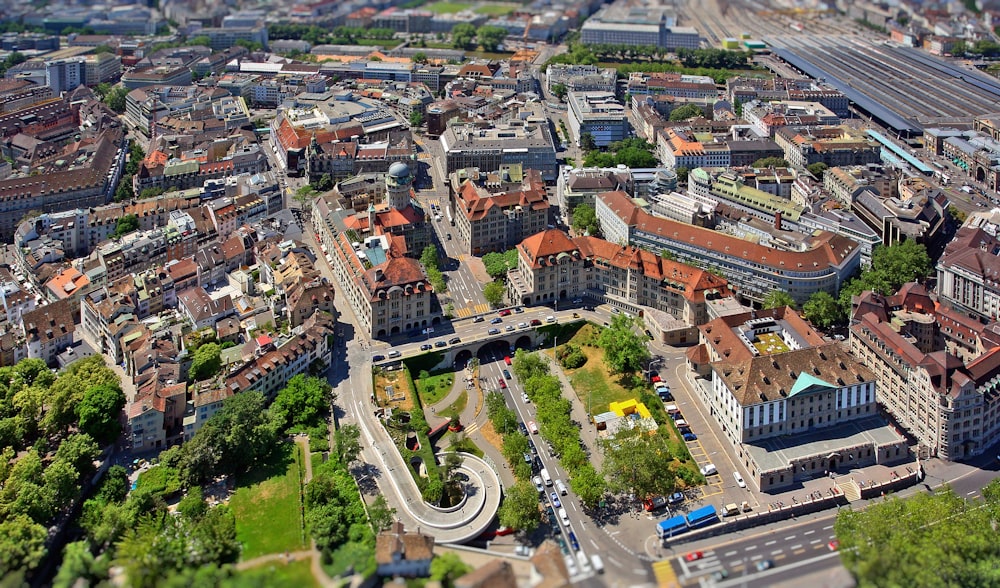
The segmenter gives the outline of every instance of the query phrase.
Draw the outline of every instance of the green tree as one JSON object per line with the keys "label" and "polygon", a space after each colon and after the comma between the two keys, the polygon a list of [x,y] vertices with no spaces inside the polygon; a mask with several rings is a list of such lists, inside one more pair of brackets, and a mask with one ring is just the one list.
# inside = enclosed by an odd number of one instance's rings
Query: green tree
{"label": "green tree", "polygon": [[120,387],[116,384],[104,384],[88,388],[76,410],[81,430],[89,435],[100,444],[105,445],[114,441],[118,436],[121,430],[119,415],[125,404],[125,397]]}
{"label": "green tree", "polygon": [[586,151],[597,149],[596,143],[592,134],[587,132],[581,134],[580,139],[580,148]]}
{"label": "green tree", "polygon": [[676,168],[674,170],[677,175],[678,179],[678,183],[683,185],[687,184],[689,172],[689,168],[682,166]]}
{"label": "green tree", "polygon": [[538,526],[540,522],[538,503],[538,492],[529,480],[520,480],[511,487],[506,489],[501,506],[498,512],[500,525],[511,527],[527,534],[532,533]]}
{"label": "green tree", "polygon": [[587,204],[581,204],[572,209],[572,228],[580,233],[586,233],[593,236],[598,236],[600,233],[600,228],[594,207]]}
{"label": "green tree", "polygon": [[444,588],[451,588],[454,584],[455,580],[470,572],[474,569],[463,562],[457,554],[451,552],[448,552],[435,556],[431,563],[430,570],[430,579],[441,583]]}
{"label": "green tree", "polygon": [[337,429],[334,435],[335,444],[339,462],[346,467],[358,459],[362,448],[360,441],[360,430],[357,424],[348,424]]}
{"label": "green tree", "polygon": [[126,107],[126,97],[129,91],[125,86],[116,85],[108,91],[104,98],[104,103],[113,111],[119,114],[124,114]]}
{"label": "green tree", "polygon": [[807,166],[807,170],[814,176],[819,180],[822,180],[825,173],[829,166],[822,162],[817,162]]}
{"label": "green tree", "polygon": [[45,554],[45,542],[47,535],[46,529],[23,514],[16,514],[0,522],[0,577],[20,571],[29,571],[34,569],[38,566]]}
{"label": "green tree", "polygon": [[[895,243],[888,247],[880,246],[876,247],[872,255],[872,268],[887,284],[892,291],[897,290],[905,283],[927,277],[933,267],[925,246],[910,239]],[[888,291],[884,292],[879,292],[888,295]]]}
{"label": "green tree", "polygon": [[133,214],[128,214],[119,218],[116,223],[116,229],[110,236],[111,239],[116,239],[122,236],[126,235],[139,229],[139,220],[137,215]]}
{"label": "green tree", "polygon": [[184,497],[177,503],[177,510],[181,515],[191,519],[199,519],[207,512],[208,506],[204,499],[202,488],[198,485],[189,489]]}
{"label": "green tree", "polygon": [[844,320],[842,309],[837,299],[825,291],[818,291],[811,295],[809,299],[803,306],[803,315],[811,322],[815,325],[821,328],[827,328]]}
{"label": "green tree", "polygon": [[650,356],[646,343],[646,338],[636,333],[633,329],[635,322],[623,314],[616,314],[612,319],[608,327],[603,330],[598,338],[598,344],[604,351],[606,365],[612,373],[633,373],[641,368],[643,362],[647,360]]}
{"label": "green tree", "polygon": [[780,289],[775,289],[768,292],[763,301],[763,308],[768,309],[777,308],[787,306],[794,308],[795,306],[795,301],[789,293]]}
{"label": "green tree", "polygon": [[495,308],[498,308],[503,305],[505,290],[503,283],[499,280],[495,280],[483,287],[483,294],[489,304]]}
{"label": "green tree", "polygon": [[101,566],[97,564],[88,544],[86,541],[77,541],[66,545],[59,570],[53,582],[54,588],[72,588],[78,580],[82,580],[84,585],[96,585],[102,580],[107,579],[107,575],[98,571]]}
{"label": "green tree", "polygon": [[[92,476],[95,472],[94,460],[100,455],[101,451],[99,446],[88,433],[74,433],[65,438],[56,450],[55,461],[62,461],[68,464],[79,477],[86,478]],[[111,413],[112,418],[117,418],[119,412],[115,411]],[[118,411],[122,410],[119,406]]]}
{"label": "green tree", "polygon": [[111,89],[111,85],[105,82],[101,82],[95,86],[94,90],[95,94],[99,100],[103,101]]}
{"label": "green tree", "polygon": [[428,58],[425,52],[420,51],[412,54],[411,60],[415,63],[424,64],[428,62]]}
{"label": "green tree", "polygon": [[333,398],[331,385],[325,379],[308,376],[304,374],[298,374],[290,379],[285,387],[277,395],[271,409],[276,412],[276,417],[282,420],[286,428],[308,428],[316,426],[322,423],[324,414],[328,411]]}
{"label": "green tree", "polygon": [[196,382],[210,378],[217,374],[222,369],[221,354],[221,347],[215,343],[209,343],[199,346],[194,352],[191,366],[188,373],[189,379]]}
{"label": "green tree", "polygon": [[370,521],[373,529],[376,533],[388,529],[394,521],[396,510],[389,507],[383,494],[379,494],[374,501],[368,508]]}
{"label": "green tree", "polygon": [[699,107],[693,104],[685,104],[671,111],[669,118],[670,121],[684,121],[693,118],[704,116],[704,111]]}
{"label": "green tree", "polygon": [[465,49],[470,45],[476,34],[476,29],[474,25],[467,23],[459,23],[454,26],[451,31],[452,47],[458,49]]}
{"label": "green tree", "polygon": [[551,93],[561,100],[565,98],[568,93],[568,89],[565,84],[557,83],[552,85],[550,89]]}
{"label": "green tree", "polygon": [[476,31],[476,37],[478,42],[486,52],[494,52],[507,36],[508,32],[505,28],[491,25],[482,25]]}
{"label": "green tree", "polygon": [[952,220],[959,225],[964,224],[964,223],[968,217],[967,213],[959,209],[953,205],[948,205],[947,212]]}
{"label": "green tree", "polygon": [[427,245],[423,250],[420,259],[425,268],[430,268],[439,269],[439,261],[437,249],[435,245]]}
{"label": "green tree", "polygon": [[606,491],[606,481],[596,469],[588,463],[576,469],[570,481],[570,485],[574,493],[589,507],[597,506]]}
{"label": "green tree", "polygon": [[410,115],[409,119],[410,127],[417,128],[423,125],[424,119],[423,113],[418,110],[413,110]]}
{"label": "green tree", "polygon": [[132,181],[133,176],[129,175],[125,175],[120,180],[116,188],[114,198],[115,202],[127,202],[135,197]]}
{"label": "green tree", "polygon": [[198,46],[211,47],[211,38],[206,35],[200,35],[193,37],[189,38],[185,44],[191,46]]}
{"label": "green tree", "polygon": [[638,426],[629,430],[618,432],[612,441],[601,441],[604,454],[603,472],[611,490],[618,492],[631,493],[640,499],[655,495],[667,495],[675,491],[676,476],[671,466],[672,455],[660,432],[650,434]]}
{"label": "green tree", "polygon": [[499,278],[506,275],[509,270],[517,267],[517,254],[516,250],[509,250],[503,253],[491,252],[486,254],[482,257],[482,261],[488,274],[494,279]]}
{"label": "green tree", "polygon": [[752,167],[757,168],[782,167],[788,167],[788,162],[784,158],[778,157],[767,157],[756,160],[752,165]]}

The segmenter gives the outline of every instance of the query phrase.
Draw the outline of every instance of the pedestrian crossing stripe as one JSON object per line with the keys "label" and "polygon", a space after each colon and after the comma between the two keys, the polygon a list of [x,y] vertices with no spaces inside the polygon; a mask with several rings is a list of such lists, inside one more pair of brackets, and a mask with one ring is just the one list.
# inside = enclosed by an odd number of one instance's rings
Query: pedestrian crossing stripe
{"label": "pedestrian crossing stripe", "polygon": [[478,423],[472,423],[472,424],[465,428],[464,433],[467,435],[473,433],[479,429],[479,427]]}
{"label": "pedestrian crossing stripe", "polygon": [[681,586],[674,569],[669,560],[662,560],[653,564],[653,569],[657,584],[661,588],[680,588]]}
{"label": "pedestrian crossing stripe", "polygon": [[475,309],[467,307],[463,307],[455,311],[456,315],[463,318],[471,317]]}
{"label": "pedestrian crossing stripe", "polygon": [[477,314],[483,314],[489,312],[490,308],[488,304],[479,304],[474,307]]}

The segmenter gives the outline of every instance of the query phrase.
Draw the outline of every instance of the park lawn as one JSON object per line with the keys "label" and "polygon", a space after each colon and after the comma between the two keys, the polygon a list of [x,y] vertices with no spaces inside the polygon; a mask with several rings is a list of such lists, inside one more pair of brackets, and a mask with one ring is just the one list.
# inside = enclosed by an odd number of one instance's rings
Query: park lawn
{"label": "park lawn", "polygon": [[441,401],[451,390],[454,383],[454,372],[447,371],[434,374],[425,378],[413,379],[423,407],[430,407]]}
{"label": "park lawn", "polygon": [[449,406],[439,412],[440,415],[446,417],[459,417],[466,407],[468,402],[468,392],[463,390],[459,397]]}
{"label": "park lawn", "polygon": [[439,1],[423,6],[422,9],[427,10],[436,14],[441,14],[456,13],[471,8],[472,4],[460,2]]}
{"label": "park lawn", "polygon": [[511,13],[514,9],[514,7],[509,5],[493,4],[486,4],[475,9],[474,12],[480,14],[484,14],[494,16],[503,16]]}
{"label": "park lawn", "polygon": [[267,554],[306,549],[300,512],[300,475],[303,459],[301,449],[296,445],[282,442],[269,462],[237,479],[237,489],[230,501],[236,520],[237,539],[244,545],[240,558],[247,560]]}
{"label": "park lawn", "polygon": [[[595,342],[601,328],[589,323],[583,326],[569,339],[569,343],[578,346],[587,359],[586,363],[579,369],[563,369],[570,381],[579,399],[586,408],[589,404],[589,412],[594,415],[607,412],[610,402],[627,400],[635,397],[630,391],[619,384],[619,377],[610,373],[604,362],[604,352],[598,347],[584,345],[588,342]],[[550,349],[547,353],[551,358],[552,354]]]}
{"label": "park lawn", "polygon": [[247,580],[247,585],[277,586],[292,586],[304,588],[321,587],[312,574],[310,560],[302,559],[287,564],[282,562],[270,562],[239,573],[238,578]]}

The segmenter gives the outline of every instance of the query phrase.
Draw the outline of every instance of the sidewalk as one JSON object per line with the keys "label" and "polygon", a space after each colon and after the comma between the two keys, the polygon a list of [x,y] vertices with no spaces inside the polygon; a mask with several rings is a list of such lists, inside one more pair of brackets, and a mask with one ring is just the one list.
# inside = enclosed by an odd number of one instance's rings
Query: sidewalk
{"label": "sidewalk", "polygon": [[552,355],[551,350],[547,349],[542,352],[549,361],[550,369],[552,374],[558,377],[561,385],[563,396],[571,402],[571,419],[577,422],[580,427],[580,437],[590,450],[590,461],[600,473],[603,463],[603,455],[598,449],[598,436],[595,425],[591,422],[584,406],[584,402],[577,396],[576,392],[562,368]]}

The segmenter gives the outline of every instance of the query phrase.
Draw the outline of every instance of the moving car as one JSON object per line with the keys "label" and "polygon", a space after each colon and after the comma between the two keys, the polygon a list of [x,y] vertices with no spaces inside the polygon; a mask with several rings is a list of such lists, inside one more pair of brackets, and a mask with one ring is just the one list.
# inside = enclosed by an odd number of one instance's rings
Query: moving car
{"label": "moving car", "polygon": [[390,358],[395,358],[400,357],[401,353],[397,350],[390,350],[387,355]]}
{"label": "moving car", "polygon": [[568,525],[570,524],[570,520],[567,512],[563,507],[558,510],[560,518],[564,524]]}
{"label": "moving car", "polygon": [[498,384],[501,389],[506,389],[507,385],[504,379],[502,378],[498,378]]}
{"label": "moving car", "polygon": [[500,329],[496,328],[492,328],[488,330],[488,335],[496,335],[500,334]]}
{"label": "moving car", "polygon": [[546,323],[552,323],[556,322],[556,318],[554,315],[550,315],[545,318]]}
{"label": "moving car", "polygon": [[504,309],[498,312],[498,313],[500,317],[509,316],[512,312],[508,309]]}
{"label": "moving car", "polygon": [[538,434],[539,431],[537,425],[534,421],[529,421],[528,423],[528,427],[532,434]]}
{"label": "moving car", "polygon": [[508,366],[512,365],[512,361],[510,356],[506,356],[504,357],[504,361]]}
{"label": "moving car", "polygon": [[578,540],[574,532],[570,531],[568,535],[571,545],[575,551],[580,551],[580,546]]}
{"label": "moving car", "polygon": [[712,573],[713,580],[720,581],[724,580],[729,577],[729,573],[727,569],[722,569],[716,571]]}
{"label": "moving car", "polygon": [[561,508],[561,503],[558,496],[557,492],[551,492],[549,496],[552,503],[555,508]]}
{"label": "moving car", "polygon": [[574,304],[579,304],[583,302],[582,298],[575,298],[577,299],[573,299],[572,302]]}
{"label": "moving car", "polygon": [[528,324],[524,322],[521,322],[516,326],[520,329],[525,329],[529,327],[529,325]]}
{"label": "moving car", "polygon": [[686,562],[692,562],[697,561],[703,558],[703,551],[693,551],[685,555],[684,558]]}
{"label": "moving car", "polygon": [[531,402],[529,397],[528,397],[526,393],[522,392],[521,398],[522,396],[522,401],[527,404]]}
{"label": "moving car", "polygon": [[377,354],[372,357],[372,361],[375,362],[381,361],[385,359],[385,355]]}
{"label": "moving car", "polygon": [[509,371],[505,369],[503,371],[503,375],[505,379],[509,380],[513,378],[512,377]]}
{"label": "moving car", "polygon": [[491,324],[499,324],[503,322],[502,318],[498,317],[494,317],[491,321],[490,320]]}
{"label": "moving car", "polygon": [[461,339],[458,337],[451,337],[453,338],[449,339],[448,343],[453,345],[461,343]]}
{"label": "moving car", "polygon": [[420,346],[420,350],[423,351],[431,350],[434,347],[430,344],[423,344]]}
{"label": "moving car", "polygon": [[834,540],[830,541],[827,545],[830,551],[837,551],[839,548],[839,540]]}
{"label": "moving car", "polygon": [[737,485],[741,488],[746,488],[746,484],[744,480],[739,472],[734,472],[734,478],[736,481]]}
{"label": "moving car", "polygon": [[484,321],[485,320],[484,317],[480,316],[478,316],[473,319],[474,324],[475,323],[479,323]]}
{"label": "moving car", "polygon": [[774,567],[774,561],[767,559],[769,560],[761,560],[756,563],[756,569],[761,572],[769,569]]}

